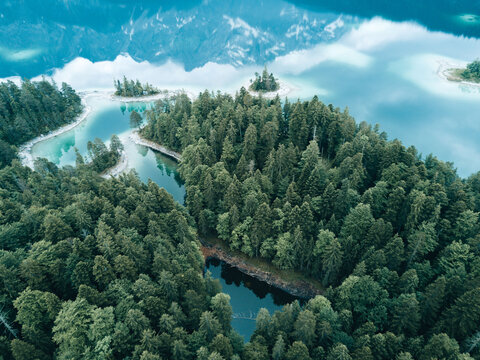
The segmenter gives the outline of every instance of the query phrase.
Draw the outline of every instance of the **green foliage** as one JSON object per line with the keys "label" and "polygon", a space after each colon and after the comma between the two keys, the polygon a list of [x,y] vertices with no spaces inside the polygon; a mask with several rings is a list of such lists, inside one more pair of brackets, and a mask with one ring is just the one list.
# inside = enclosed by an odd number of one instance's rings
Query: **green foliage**
{"label": "green foliage", "polygon": [[[232,312],[228,295],[218,293],[220,284],[202,276],[203,261],[195,231],[189,224],[193,223],[185,209],[174,202],[171,196],[152,182],[144,184],[132,173],[123,175],[118,179],[102,180],[86,165],[75,168],[57,169],[53,164],[45,163],[42,171],[34,172],[15,163],[0,170],[0,233],[9,235],[0,237],[0,300],[4,322],[0,321],[0,332],[8,337],[0,336],[1,356],[7,359],[124,359],[190,359],[203,345],[209,349],[208,356],[227,359],[242,352],[242,344],[230,326]],[[11,333],[5,325],[11,326]]]}
{"label": "green foliage", "polygon": [[[59,169],[44,160],[37,161],[35,173],[14,161],[0,172],[0,329],[13,339],[0,336],[0,349],[15,359],[237,359],[469,359],[478,355],[480,249],[479,251],[480,173],[461,180],[452,167],[430,156],[423,161],[412,146],[408,149],[365,123],[356,124],[349,113],[321,103],[315,96],[311,101],[291,103],[252,97],[242,88],[235,97],[204,92],[192,103],[184,94],[160,101],[147,114],[148,123],[141,134],[182,153],[180,172],[186,183],[186,209],[175,203],[169,194],[151,182],[143,184],[133,173],[105,181],[94,174],[114,164],[123,148],[118,138],[112,138],[110,150],[98,139],[89,144],[90,162],[77,157],[77,168]],[[196,223],[200,234],[218,235],[231,247],[253,257],[264,257],[282,269],[295,269],[324,283],[325,294],[309,300],[303,307],[296,301],[273,315],[262,309],[257,316],[257,327],[251,341],[244,345],[230,326],[232,311],[228,296],[219,293],[219,283],[201,275],[203,263],[194,227]]]}
{"label": "green foliage", "polygon": [[135,80],[128,80],[124,75],[122,83],[119,79],[113,82],[116,90],[114,94],[118,96],[131,97],[138,97],[158,94],[160,91],[156,88],[147,83],[143,84],[140,83],[139,80],[133,81]]}
{"label": "green foliage", "polygon": [[[117,135],[112,135],[109,148],[103,143],[101,139],[95,138],[93,142],[89,141],[87,145],[90,161],[87,165],[95,171],[100,173],[116,165],[121,156],[123,149],[123,145],[119,139]],[[83,163],[83,160],[80,162]],[[77,162],[77,166],[79,165]]]}
{"label": "green foliage", "polygon": [[[414,147],[406,148],[397,140],[387,141],[384,133],[366,123],[356,124],[349,113],[323,104],[315,97],[309,101],[291,103],[252,97],[243,88],[234,96],[204,92],[192,103],[183,95],[158,104],[147,116],[149,124],[142,130],[145,137],[182,152],[180,172],[186,183],[186,205],[203,234],[221,237],[230,247],[253,257],[263,257],[282,269],[295,269],[322,282],[327,289],[324,298],[311,300],[303,310],[289,307],[274,315],[259,313],[255,334],[244,350],[244,357],[265,357],[285,358],[295,342],[295,356],[371,359],[422,358],[423,348],[436,335],[444,333],[460,345],[474,338],[478,331],[478,277],[480,273],[479,248],[480,174],[460,180],[451,164],[442,163],[431,155],[422,160]],[[187,135],[185,126],[196,131]]]}
{"label": "green foliage", "polygon": [[64,83],[60,90],[55,83],[44,80],[36,82],[25,80],[20,87],[10,81],[0,83],[0,168],[8,165],[16,157],[15,153],[19,145],[32,139],[73,121],[80,114],[82,107],[80,98],[70,86]]}
{"label": "green foliage", "polygon": [[141,125],[142,121],[143,120],[141,116],[137,111],[133,110],[130,114],[130,123],[132,127],[138,127]]}
{"label": "green foliage", "polygon": [[467,65],[466,69],[461,72],[461,77],[466,80],[472,80],[478,82],[480,81],[480,60],[475,60]]}
{"label": "green foliage", "polygon": [[269,75],[266,65],[261,75],[255,72],[255,79],[251,83],[249,89],[253,91],[260,92],[270,92],[275,91],[279,89],[279,84],[271,72]]}

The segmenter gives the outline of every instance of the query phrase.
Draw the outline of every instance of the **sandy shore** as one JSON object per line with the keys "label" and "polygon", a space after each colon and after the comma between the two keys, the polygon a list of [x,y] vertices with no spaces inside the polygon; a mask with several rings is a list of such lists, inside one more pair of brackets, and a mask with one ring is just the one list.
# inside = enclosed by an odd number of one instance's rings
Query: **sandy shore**
{"label": "sandy shore", "polygon": [[31,168],[32,170],[34,167],[34,159],[31,151],[34,145],[40,142],[60,135],[64,133],[73,129],[85,120],[91,112],[91,107],[87,103],[86,98],[93,95],[93,93],[89,93],[86,95],[81,95],[82,104],[84,108],[82,112],[73,123],[70,123],[55,130],[47,134],[41,135],[33,139],[22,145],[19,149],[18,155],[20,159],[22,164]]}
{"label": "sandy shore", "polygon": [[152,141],[150,141],[140,136],[137,129],[129,135],[130,140],[136,144],[145,146],[162,153],[163,154],[172,158],[177,161],[181,161],[181,154],[178,153],[168,149]]}
{"label": "sandy shore", "polygon": [[[137,97],[124,97],[116,96],[112,90],[94,90],[79,92],[84,109],[74,122],[65,125],[47,134],[41,135],[20,146],[18,154],[22,164],[34,169],[34,158],[32,154],[32,148],[38,143],[56,137],[73,129],[83,122],[91,114],[92,110],[86,99],[91,98],[99,98],[117,102],[150,102],[167,97],[173,96],[184,93],[193,101],[198,95],[192,90],[179,89],[181,90],[165,90],[157,94],[151,96]],[[178,161],[181,161],[181,155],[149,140],[142,138],[137,131],[133,131],[129,136],[130,140],[137,144],[145,146],[162,153]],[[247,90],[254,96],[261,96],[265,98],[285,97],[297,89],[291,85],[283,81],[279,81],[280,89],[274,92],[264,93],[259,93]],[[104,177],[117,176],[128,168],[128,156],[124,153],[119,164],[103,175]],[[250,84],[246,84],[244,88],[248,88]]]}

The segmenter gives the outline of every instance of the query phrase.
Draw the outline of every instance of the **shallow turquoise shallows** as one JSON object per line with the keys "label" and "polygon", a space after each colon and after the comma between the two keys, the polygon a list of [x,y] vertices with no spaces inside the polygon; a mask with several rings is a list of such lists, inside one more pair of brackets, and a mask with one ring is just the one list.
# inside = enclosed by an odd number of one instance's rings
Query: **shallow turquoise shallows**
{"label": "shallow turquoise shallows", "polygon": [[88,106],[92,109],[90,114],[83,122],[73,129],[60,135],[36,144],[32,149],[32,153],[35,158],[42,157],[60,166],[75,165],[75,147],[83,156],[87,155],[87,143],[98,137],[108,144],[109,138],[116,133],[122,141],[128,158],[128,169],[134,169],[142,181],[146,182],[150,179],[166,190],[180,203],[184,204],[185,189],[177,171],[175,161],[161,154],[143,146],[134,144],[129,137],[132,130],[129,117],[132,109],[142,113],[151,105],[144,103],[126,103],[116,102],[100,96],[87,98]]}

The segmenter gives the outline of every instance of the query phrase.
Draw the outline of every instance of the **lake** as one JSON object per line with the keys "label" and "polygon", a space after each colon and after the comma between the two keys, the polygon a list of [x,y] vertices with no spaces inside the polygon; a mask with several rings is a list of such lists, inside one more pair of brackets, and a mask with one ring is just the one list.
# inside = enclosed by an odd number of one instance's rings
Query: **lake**
{"label": "lake", "polygon": [[206,270],[210,272],[212,277],[220,280],[222,291],[231,297],[230,301],[233,311],[233,318],[231,322],[234,329],[248,341],[255,330],[255,319],[260,308],[266,308],[272,314],[276,311],[282,309],[283,305],[290,303],[298,299],[280,289],[274,287],[241,272],[237,269],[222,261],[213,258],[206,261]]}
{"label": "lake", "polygon": [[[113,81],[126,75],[162,88],[174,90],[183,88],[195,93],[204,89],[234,92],[266,64],[274,75],[291,86],[290,100],[308,99],[317,94],[322,102],[343,108],[347,107],[356,120],[378,125],[391,139],[398,138],[407,146],[414,145],[423,156],[432,153],[441,160],[453,162],[462,178],[480,170],[480,87],[448,82],[440,76],[444,68],[462,66],[480,56],[480,10],[476,1],[439,2],[434,0],[396,2],[339,0],[253,1],[228,2],[221,0],[184,2],[182,7],[169,0],[161,7],[147,1],[128,5],[88,0],[76,3],[54,0],[56,12],[29,0],[16,4],[9,2],[0,5],[0,76],[39,77],[46,73],[59,84],[65,80],[77,90],[111,89]],[[129,115],[133,108],[142,113],[150,104],[113,102],[100,96],[87,99],[93,111],[84,122],[73,130],[33,146],[33,156],[46,158],[60,166],[75,164],[75,146],[83,156],[87,154],[87,142],[97,137],[105,141],[117,133],[124,144],[129,161],[128,168],[135,170],[143,181],[151,179],[164,188],[180,203],[184,202],[185,190],[174,161],[131,141]],[[230,294],[235,317],[231,323],[247,340],[255,327],[253,319],[261,306],[273,311],[290,299],[221,263],[209,262],[206,267],[222,284],[223,291]],[[14,21],[21,14],[26,21]]]}
{"label": "lake", "polygon": [[[147,103],[124,103],[110,100],[101,96],[87,97],[87,104],[92,110],[88,117],[75,128],[56,137],[37,143],[32,149],[33,157],[44,157],[60,166],[75,165],[75,146],[82,155],[87,155],[87,143],[97,137],[108,143],[111,135],[118,134],[124,145],[128,160],[128,168],[136,171],[141,180],[145,182],[150,179],[170,193],[177,202],[184,204],[185,189],[182,181],[177,171],[177,162],[161,154],[146,147],[133,143],[129,137],[132,130],[129,118],[132,109],[142,113],[152,105]],[[230,295],[234,316],[232,320],[232,326],[248,341],[255,328],[255,317],[261,307],[266,308],[272,313],[296,298],[283,291],[244,274],[237,269],[215,259],[210,259],[206,265],[206,270],[210,271],[213,278],[219,279],[222,286],[222,291]]]}

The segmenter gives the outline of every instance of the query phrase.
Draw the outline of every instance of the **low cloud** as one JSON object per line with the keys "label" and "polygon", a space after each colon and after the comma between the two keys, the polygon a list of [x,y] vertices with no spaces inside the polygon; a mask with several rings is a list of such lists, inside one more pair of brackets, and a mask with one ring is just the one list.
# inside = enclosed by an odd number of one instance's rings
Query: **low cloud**
{"label": "low cloud", "polygon": [[432,33],[425,28],[413,22],[394,22],[377,17],[363,23],[358,28],[354,28],[339,41],[346,46],[350,47],[359,51],[371,51],[392,43],[409,41],[413,40],[417,40]]}
{"label": "low cloud", "polygon": [[357,67],[367,67],[372,61],[371,57],[344,45],[338,44],[325,45],[321,44],[310,49],[304,50],[294,51],[286,55],[278,57],[271,63],[271,69],[279,73],[293,74],[297,75],[316,66],[325,61],[331,61]]}
{"label": "low cloud", "polygon": [[55,70],[52,77],[57,83],[66,82],[70,84],[77,90],[104,89],[112,89],[114,79],[122,79],[124,75],[128,78],[133,78],[167,89],[189,88],[194,91],[200,91],[206,89],[228,89],[240,83],[242,78],[246,75],[246,69],[237,69],[231,65],[219,64],[210,62],[199,68],[196,68],[189,72],[185,71],[184,67],[180,64],[169,61],[160,65],[152,64],[146,61],[137,62],[128,55],[119,55],[114,61],[93,62],[84,58],[78,58],[69,63],[65,67]]}

